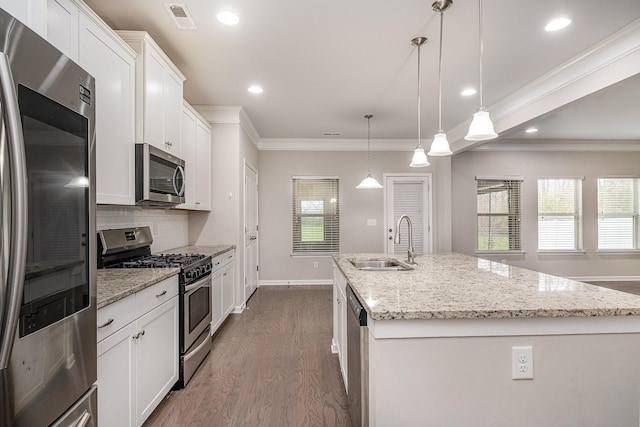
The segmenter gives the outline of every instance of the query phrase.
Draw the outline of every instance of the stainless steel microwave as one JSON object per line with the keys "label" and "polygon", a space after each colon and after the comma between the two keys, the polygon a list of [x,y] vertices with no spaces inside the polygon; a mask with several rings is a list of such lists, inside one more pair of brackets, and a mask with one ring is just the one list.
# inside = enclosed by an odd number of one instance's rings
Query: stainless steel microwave
{"label": "stainless steel microwave", "polygon": [[136,180],[135,184],[136,204],[151,206],[173,206],[185,202],[185,164],[184,160],[148,144],[144,143],[135,145],[135,168]]}

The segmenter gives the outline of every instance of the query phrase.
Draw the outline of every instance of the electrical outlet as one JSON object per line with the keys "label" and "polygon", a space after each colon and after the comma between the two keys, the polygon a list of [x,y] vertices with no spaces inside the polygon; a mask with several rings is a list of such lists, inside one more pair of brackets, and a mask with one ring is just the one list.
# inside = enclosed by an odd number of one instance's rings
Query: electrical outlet
{"label": "electrical outlet", "polygon": [[314,269],[317,269],[319,267],[319,263],[316,261],[314,261],[313,266]]}
{"label": "electrical outlet", "polygon": [[367,226],[376,226],[377,222],[377,220],[375,219],[367,219]]}
{"label": "electrical outlet", "polygon": [[514,346],[512,349],[512,380],[533,379],[533,355],[532,346]]}

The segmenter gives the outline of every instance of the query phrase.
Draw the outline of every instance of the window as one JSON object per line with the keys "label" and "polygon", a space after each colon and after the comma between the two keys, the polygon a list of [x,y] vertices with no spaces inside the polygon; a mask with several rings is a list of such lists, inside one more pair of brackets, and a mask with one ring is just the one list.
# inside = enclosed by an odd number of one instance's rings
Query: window
{"label": "window", "polygon": [[597,187],[598,209],[598,249],[609,250],[631,250],[640,249],[638,216],[639,208],[639,184],[640,178],[634,177],[620,177],[618,178],[599,178]]}
{"label": "window", "polygon": [[293,177],[293,254],[326,254],[339,252],[339,179],[334,177]]}
{"label": "window", "polygon": [[477,247],[479,251],[521,251],[521,245],[521,207],[521,195],[520,191],[522,179],[477,178]]}
{"label": "window", "polygon": [[583,226],[582,215],[582,178],[539,178],[538,183],[538,250],[582,250],[582,230]]}

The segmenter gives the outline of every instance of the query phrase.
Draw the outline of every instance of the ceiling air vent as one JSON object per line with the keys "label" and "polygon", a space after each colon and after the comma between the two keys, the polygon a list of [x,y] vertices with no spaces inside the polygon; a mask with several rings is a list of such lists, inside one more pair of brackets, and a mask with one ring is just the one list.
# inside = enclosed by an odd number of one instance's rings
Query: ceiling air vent
{"label": "ceiling air vent", "polygon": [[185,4],[180,4],[166,3],[165,6],[171,17],[178,28],[184,30],[194,30],[197,28]]}

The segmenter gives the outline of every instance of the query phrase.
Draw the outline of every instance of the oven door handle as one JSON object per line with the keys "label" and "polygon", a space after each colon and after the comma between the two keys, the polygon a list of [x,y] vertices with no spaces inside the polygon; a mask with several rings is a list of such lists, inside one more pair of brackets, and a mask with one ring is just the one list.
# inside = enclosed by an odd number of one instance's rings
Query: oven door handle
{"label": "oven door handle", "polygon": [[211,279],[211,275],[209,274],[200,280],[192,284],[185,286],[185,294],[193,290],[203,286],[203,284]]}

